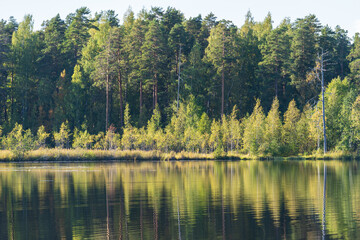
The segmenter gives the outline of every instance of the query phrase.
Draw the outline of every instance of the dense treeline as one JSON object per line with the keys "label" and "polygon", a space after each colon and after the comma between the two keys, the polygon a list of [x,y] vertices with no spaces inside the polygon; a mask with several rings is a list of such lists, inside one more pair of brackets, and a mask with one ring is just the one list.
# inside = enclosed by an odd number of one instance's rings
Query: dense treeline
{"label": "dense treeline", "polygon": [[32,15],[26,15],[19,25],[14,18],[0,22],[0,124],[3,133],[2,148],[10,148],[23,138],[32,139],[37,130],[38,141],[28,141],[29,148],[46,146],[96,148],[149,149],[208,152],[241,151],[254,154],[287,155],[312,152],[322,144],[322,107],[319,103],[320,81],[320,58],[325,58],[327,125],[330,149],[356,150],[360,139],[360,107],[359,88],[360,39],[358,33],[351,42],[346,30],[321,25],[316,16],[310,15],[292,22],[285,18],[278,27],[273,27],[270,13],[262,22],[255,22],[249,11],[241,28],[226,20],[219,20],[212,14],[185,19],[184,15],[175,8],[143,10],[136,16],[131,10],[127,11],[121,23],[113,10],[92,14],[88,8],[82,7],[62,20],[59,15],[43,23],[41,31],[34,31]]}

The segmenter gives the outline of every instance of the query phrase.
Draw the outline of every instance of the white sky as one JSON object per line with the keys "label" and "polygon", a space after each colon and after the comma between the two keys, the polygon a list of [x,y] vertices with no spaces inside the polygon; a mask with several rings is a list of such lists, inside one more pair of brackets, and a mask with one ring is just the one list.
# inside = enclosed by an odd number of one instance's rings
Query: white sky
{"label": "white sky", "polygon": [[62,0],[58,1],[50,0],[20,0],[14,1],[0,0],[0,19],[7,19],[11,16],[13,16],[20,22],[25,14],[32,14],[35,21],[35,29],[40,29],[41,23],[45,20],[51,19],[59,12],[63,20],[70,13],[82,6],[88,7],[92,13],[98,12],[102,10],[115,10],[121,20],[123,15],[130,5],[136,14],[144,7],[149,10],[151,6],[159,6],[165,9],[169,6],[174,7],[184,13],[186,17],[194,17],[200,14],[204,17],[212,11],[219,19],[224,19],[233,21],[235,25],[240,26],[243,24],[246,12],[250,10],[254,17],[255,21],[262,21],[269,11],[272,15],[276,27],[284,17],[290,17],[291,21],[305,16],[311,13],[316,15],[323,25],[327,24],[334,29],[337,24],[349,32],[349,36],[353,37],[356,32],[360,32],[360,0],[344,0],[340,1],[328,0],[268,0],[167,0],[139,0],[135,1],[127,0]]}

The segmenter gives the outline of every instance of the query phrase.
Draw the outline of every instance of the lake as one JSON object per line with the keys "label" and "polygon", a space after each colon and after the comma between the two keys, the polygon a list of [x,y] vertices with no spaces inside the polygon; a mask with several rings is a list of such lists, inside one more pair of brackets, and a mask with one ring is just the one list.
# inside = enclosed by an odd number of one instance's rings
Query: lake
{"label": "lake", "polygon": [[291,239],[360,239],[360,183],[359,162],[347,161],[176,161],[172,162],[136,162],[86,163],[0,163],[0,239]]}

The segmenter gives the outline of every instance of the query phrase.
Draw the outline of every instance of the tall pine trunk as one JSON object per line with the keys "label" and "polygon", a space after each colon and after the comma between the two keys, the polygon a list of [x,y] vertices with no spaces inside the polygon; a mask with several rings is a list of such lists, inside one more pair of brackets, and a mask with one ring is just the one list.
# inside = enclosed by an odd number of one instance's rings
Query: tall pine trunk
{"label": "tall pine trunk", "polygon": [[221,104],[221,116],[225,115],[224,114],[224,65],[223,63],[222,76],[222,89]]}
{"label": "tall pine trunk", "polygon": [[120,123],[120,127],[124,126],[123,125],[123,102],[122,91],[123,93],[122,86],[122,78],[120,70],[118,73],[118,78],[119,92],[119,96],[120,112],[120,117],[119,115]]}
{"label": "tall pine trunk", "polygon": [[153,109],[155,109],[155,108],[158,103],[158,79],[157,74],[156,72],[154,76],[153,91]]}
{"label": "tall pine trunk", "polygon": [[[278,99],[278,76],[276,76],[275,81],[275,95]],[[278,68],[276,65],[276,73],[278,73]]]}
{"label": "tall pine trunk", "polygon": [[143,84],[141,79],[140,82],[140,89],[139,87],[140,95],[140,101],[139,105],[140,109],[139,108],[140,121],[142,117],[143,99],[143,95],[142,97],[143,93]]}
{"label": "tall pine trunk", "polygon": [[108,130],[109,118],[109,75],[107,72],[106,79],[106,131]]}
{"label": "tall pine trunk", "polygon": [[225,63],[224,65],[225,57],[225,32],[223,32],[223,41],[222,62],[222,81],[221,85],[223,86],[221,86],[222,90],[221,88],[222,93],[221,98],[221,116],[225,115],[224,114],[224,67]]}

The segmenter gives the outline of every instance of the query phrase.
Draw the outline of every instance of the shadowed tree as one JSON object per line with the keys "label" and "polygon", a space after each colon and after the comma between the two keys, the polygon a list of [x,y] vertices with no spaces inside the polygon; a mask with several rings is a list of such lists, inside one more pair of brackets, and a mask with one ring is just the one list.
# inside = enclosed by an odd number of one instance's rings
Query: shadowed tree
{"label": "shadowed tree", "polygon": [[294,24],[292,34],[291,55],[291,59],[292,63],[291,68],[292,69],[291,76],[292,83],[298,91],[300,96],[300,101],[302,105],[312,96],[308,96],[308,85],[306,79],[307,73],[315,66],[315,62],[317,55],[317,47],[319,31],[320,25],[318,20],[315,15],[309,15],[304,18],[296,20]]}
{"label": "shadowed tree", "polygon": [[145,40],[141,48],[142,55],[140,60],[140,64],[141,70],[145,78],[146,83],[152,85],[152,94],[153,100],[152,107],[154,110],[158,102],[158,94],[159,82],[162,77],[162,72],[164,68],[164,61],[166,56],[164,52],[165,48],[164,39],[162,32],[161,32],[159,23],[155,21],[151,21],[149,24],[148,30],[145,35]]}
{"label": "shadowed tree", "polygon": [[235,61],[236,54],[236,28],[230,23],[222,20],[219,24],[212,28],[210,35],[208,39],[209,44],[205,51],[205,60],[211,63],[215,68],[220,76],[221,80],[221,117],[224,113],[225,103],[225,77],[229,77],[231,73],[233,65],[231,63]]}

